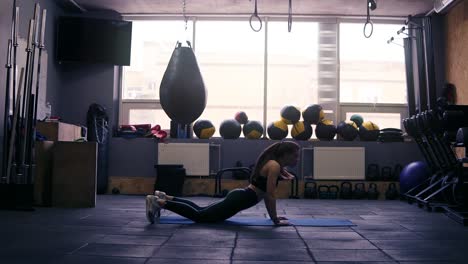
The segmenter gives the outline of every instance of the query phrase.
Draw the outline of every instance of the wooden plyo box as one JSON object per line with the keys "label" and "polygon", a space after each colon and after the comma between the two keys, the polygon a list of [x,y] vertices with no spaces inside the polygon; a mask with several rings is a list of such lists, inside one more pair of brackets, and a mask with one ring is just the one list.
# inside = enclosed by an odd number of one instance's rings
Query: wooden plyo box
{"label": "wooden plyo box", "polygon": [[54,143],[53,160],[52,200],[52,205],[58,207],[95,207],[96,203],[96,189],[97,167],[97,142],[59,142]]}
{"label": "wooden plyo box", "polygon": [[74,141],[77,139],[81,138],[81,127],[76,125],[59,122],[37,122],[37,131],[46,137],[50,141]]}
{"label": "wooden plyo box", "polygon": [[35,205],[44,206],[51,206],[52,179],[52,162],[54,142],[52,141],[36,141],[35,146],[36,168],[36,172],[34,180],[34,201]]}

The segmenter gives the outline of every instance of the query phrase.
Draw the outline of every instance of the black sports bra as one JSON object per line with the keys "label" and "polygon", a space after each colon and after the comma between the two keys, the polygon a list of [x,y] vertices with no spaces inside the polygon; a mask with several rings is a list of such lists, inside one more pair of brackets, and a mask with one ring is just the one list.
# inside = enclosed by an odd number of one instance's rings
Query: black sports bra
{"label": "black sports bra", "polygon": [[[255,186],[257,188],[265,192],[266,192],[267,188],[267,177],[260,175],[255,176],[255,174],[253,178],[252,176],[251,184]],[[278,183],[280,179],[280,177],[278,177],[276,181],[276,186],[278,186]]]}

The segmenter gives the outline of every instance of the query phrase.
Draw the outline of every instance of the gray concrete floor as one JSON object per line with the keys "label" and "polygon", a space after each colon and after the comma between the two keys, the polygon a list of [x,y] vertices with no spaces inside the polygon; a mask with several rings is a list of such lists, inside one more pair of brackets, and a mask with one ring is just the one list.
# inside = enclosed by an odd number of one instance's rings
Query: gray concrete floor
{"label": "gray concrete floor", "polygon": [[[143,196],[103,195],[98,197],[96,208],[82,209],[38,208],[33,212],[0,211],[0,264],[30,263],[48,263],[121,264],[125,263],[170,264],[186,263],[215,264],[240,264],[267,263],[278,264],[313,263],[468,263],[468,227],[462,226],[441,213],[429,212],[401,201],[333,200],[278,200],[278,212],[292,218],[341,218],[350,220],[357,226],[349,227],[273,227],[206,225],[199,224],[189,225],[148,224],[145,217],[145,201]],[[242,212],[237,216],[252,216],[265,217],[267,211],[261,203],[250,209]],[[217,199],[204,197],[191,197],[195,202],[206,205]],[[163,210],[163,215],[172,214]]]}

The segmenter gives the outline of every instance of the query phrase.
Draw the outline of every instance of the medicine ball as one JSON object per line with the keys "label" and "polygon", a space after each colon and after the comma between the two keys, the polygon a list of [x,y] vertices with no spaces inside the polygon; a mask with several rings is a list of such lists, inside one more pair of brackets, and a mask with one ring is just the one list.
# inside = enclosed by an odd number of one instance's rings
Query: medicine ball
{"label": "medicine ball", "polygon": [[282,108],[281,113],[281,119],[284,123],[289,124],[293,124],[299,121],[301,114],[299,109],[294,106],[289,105]]}
{"label": "medicine ball", "polygon": [[269,124],[267,128],[267,132],[270,139],[277,140],[281,140],[285,138],[288,134],[288,127],[286,123],[280,120],[281,121],[276,121]]}
{"label": "medicine ball", "polygon": [[214,126],[211,121],[207,120],[197,120],[193,126],[194,133],[195,133],[198,138],[203,139],[208,139],[211,137],[212,137],[216,130]]}
{"label": "medicine ball", "polygon": [[357,114],[353,114],[350,119],[351,121],[355,122],[358,127],[360,127],[364,121],[363,117],[361,115]]}
{"label": "medicine ball", "polygon": [[315,132],[317,138],[322,141],[326,141],[333,140],[336,134],[336,130],[337,130],[332,120],[324,119],[316,125]]}
{"label": "medicine ball", "polygon": [[401,193],[405,193],[411,189],[415,187],[431,176],[431,172],[426,163],[420,161],[416,161],[410,163],[403,168],[400,174],[400,189]]}
{"label": "medicine ball", "polygon": [[339,125],[341,127],[337,128],[337,132],[340,137],[347,141],[352,141],[356,138],[358,134],[358,130],[357,126],[354,122],[350,121],[346,121],[343,125],[341,121]]}
{"label": "medicine ball", "polygon": [[324,119],[324,112],[322,106],[321,106],[317,104],[312,104],[314,105],[310,105],[302,112],[303,120],[311,124],[317,124]]}
{"label": "medicine ball", "polygon": [[235,120],[236,120],[241,124],[246,124],[248,122],[248,118],[247,114],[243,111],[240,111],[235,114]]}
{"label": "medicine ball", "polygon": [[299,121],[294,124],[291,131],[291,135],[294,139],[299,140],[308,140],[312,136],[313,132],[311,125],[308,123],[303,121]]}
{"label": "medicine ball", "polygon": [[235,139],[239,138],[241,131],[241,126],[239,122],[236,121],[238,120],[233,119],[229,119],[223,121],[220,126],[220,135],[225,139]]}
{"label": "medicine ball", "polygon": [[359,135],[361,140],[364,141],[375,141],[378,139],[380,132],[379,128],[377,125],[370,121],[365,121],[367,122],[363,122],[361,126],[359,128]]}
{"label": "medicine ball", "polygon": [[248,121],[243,127],[243,133],[245,138],[252,139],[258,139],[262,136],[264,131],[263,127],[261,123],[257,121]]}

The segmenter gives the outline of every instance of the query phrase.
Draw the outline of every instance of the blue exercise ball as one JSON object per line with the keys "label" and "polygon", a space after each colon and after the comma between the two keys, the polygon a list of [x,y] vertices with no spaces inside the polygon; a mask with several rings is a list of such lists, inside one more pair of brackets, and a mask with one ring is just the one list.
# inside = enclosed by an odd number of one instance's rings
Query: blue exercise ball
{"label": "blue exercise ball", "polygon": [[400,192],[403,194],[407,192],[411,189],[415,187],[431,176],[430,170],[425,162],[420,161],[416,161],[410,163],[403,168],[400,174]]}

